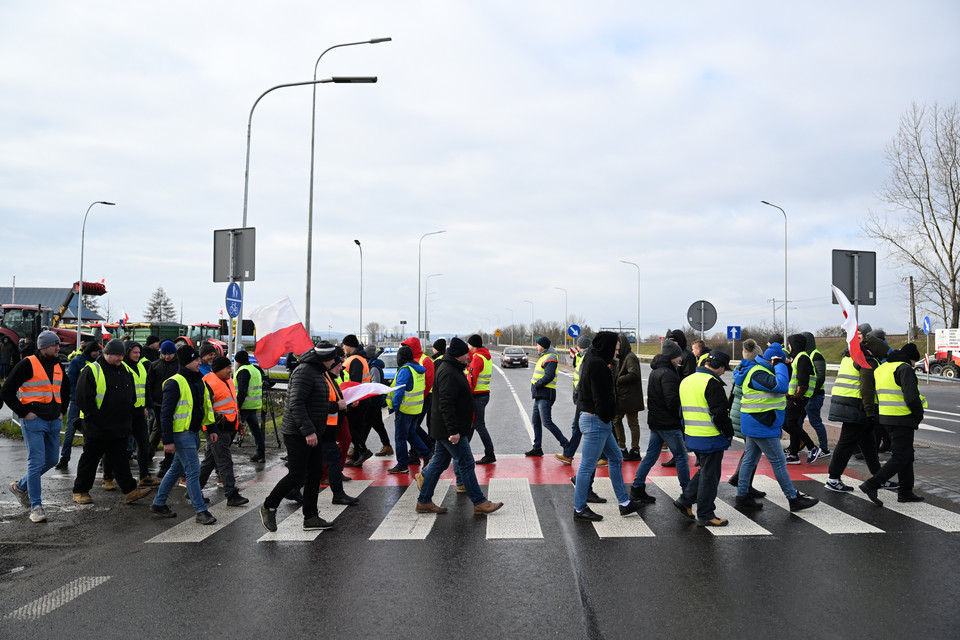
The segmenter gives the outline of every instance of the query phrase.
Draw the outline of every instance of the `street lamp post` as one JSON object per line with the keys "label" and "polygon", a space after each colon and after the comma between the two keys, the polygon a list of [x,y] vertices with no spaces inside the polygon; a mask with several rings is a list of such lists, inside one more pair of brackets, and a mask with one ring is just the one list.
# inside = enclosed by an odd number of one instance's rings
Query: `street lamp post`
{"label": "street lamp post", "polygon": [[358,247],[360,254],[360,281],[359,304],[359,318],[360,324],[359,331],[357,335],[363,337],[362,306],[363,278],[363,256],[361,243],[357,238],[354,241]]}
{"label": "street lamp post", "polygon": [[444,275],[441,273],[437,273],[426,276],[424,288],[425,289],[424,298],[424,329],[425,333],[429,334],[429,328],[427,311],[428,307],[428,298],[431,292],[429,290],[429,282],[430,278]]}
{"label": "street lamp post", "polygon": [[565,296],[565,313],[563,321],[561,324],[561,327],[564,333],[564,346],[566,350],[568,347],[568,335],[566,329],[566,324],[568,321],[568,293],[566,289],[561,287],[553,287],[556,289],[563,291]]}
{"label": "street lamp post", "polygon": [[417,333],[417,338],[421,339],[421,291],[420,287],[421,283],[422,244],[423,239],[428,236],[444,233],[447,231],[445,230],[438,230],[440,231],[431,232],[421,235],[418,245],[418,310]]}
{"label": "street lamp post", "polygon": [[[313,87],[312,111],[311,122],[309,188],[308,212],[307,247],[306,278],[306,296],[305,327],[309,335],[310,331],[311,313],[312,251],[312,241],[314,186],[314,167],[316,95],[316,83]],[[390,37],[378,38],[365,41],[353,42],[334,45],[323,51],[317,59],[314,70],[313,79],[317,81],[317,72],[320,61],[325,54],[332,49],[363,44],[374,44],[391,41]]]}
{"label": "street lamp post", "polygon": [[82,311],[83,305],[82,301],[83,295],[83,272],[84,252],[85,230],[85,222],[90,211],[94,205],[99,204],[111,206],[116,204],[112,202],[102,201],[96,201],[91,204],[86,211],[83,218],[81,232],[80,274],[79,274],[77,297],[78,297],[77,308],[77,329],[76,348],[80,350],[81,338]]}
{"label": "street lamp post", "polygon": [[[245,228],[247,224],[250,155],[251,143],[252,119],[256,107],[262,98],[272,91],[282,88],[329,83],[377,83],[377,76],[361,77],[341,77],[337,76],[325,79],[283,84],[272,87],[262,93],[253,103],[248,118],[243,203],[241,228]],[[240,279],[239,284],[241,292],[241,300],[237,317],[238,334],[235,338],[235,344],[230,347],[234,353],[242,342],[243,297],[244,281]],[[231,264],[231,283],[237,281]]]}
{"label": "street lamp post", "polygon": [[640,321],[641,311],[641,283],[640,268],[637,263],[621,260],[620,262],[625,264],[632,265],[636,268],[637,272],[637,314],[636,337],[636,344],[639,345],[641,337]]}
{"label": "street lamp post", "polygon": [[787,276],[787,214],[781,207],[766,201],[761,201],[761,203],[775,208],[780,210],[784,218],[784,319],[783,338],[785,342],[788,335],[788,317],[787,313],[788,302],[787,285],[788,281]]}
{"label": "street lamp post", "polygon": [[515,345],[514,338],[514,313],[512,308],[505,308],[505,310],[509,311],[511,315],[511,323],[510,328],[511,326],[510,343]]}
{"label": "street lamp post", "polygon": [[531,324],[530,328],[531,338],[531,344],[534,344],[533,326],[535,319],[535,310],[534,303],[529,300],[524,300],[524,302],[531,304]]}

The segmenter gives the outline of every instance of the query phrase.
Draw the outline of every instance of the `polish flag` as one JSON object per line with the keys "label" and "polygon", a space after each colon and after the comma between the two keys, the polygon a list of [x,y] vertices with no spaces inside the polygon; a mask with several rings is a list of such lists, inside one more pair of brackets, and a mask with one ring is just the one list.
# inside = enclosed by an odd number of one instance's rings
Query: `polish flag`
{"label": "polish flag", "polygon": [[347,381],[339,384],[341,390],[345,401],[348,405],[367,398],[395,392],[399,387],[392,387],[378,383],[359,383],[351,381]]}
{"label": "polish flag", "polygon": [[256,327],[257,337],[255,356],[259,364],[264,370],[276,365],[280,357],[289,352],[300,354],[310,350],[314,345],[288,297],[284,298],[272,304],[254,309],[250,316]]}
{"label": "polish flag", "polygon": [[842,326],[846,332],[847,340],[850,354],[854,361],[863,368],[872,369],[865,357],[860,346],[861,335],[859,335],[857,318],[855,317],[854,308],[845,295],[840,289],[833,285],[831,285],[834,295],[841,307],[844,317],[844,321]]}

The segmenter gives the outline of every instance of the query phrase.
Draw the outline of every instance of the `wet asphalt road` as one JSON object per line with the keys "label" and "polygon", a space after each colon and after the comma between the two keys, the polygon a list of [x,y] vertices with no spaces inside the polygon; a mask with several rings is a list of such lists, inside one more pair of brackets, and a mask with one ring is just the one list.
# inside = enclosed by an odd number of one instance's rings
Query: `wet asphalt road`
{"label": "wet asphalt road", "polygon": [[[538,538],[487,539],[496,519],[522,508],[517,500],[489,518],[474,516],[468,499],[449,490],[443,502],[451,512],[434,518],[432,530],[418,540],[373,540],[406,490],[405,483],[382,473],[388,461],[371,461],[359,475],[374,483],[360,492],[361,480],[347,486],[363,503],[336,516],[336,527],[309,541],[257,541],[265,534],[253,506],[232,510],[243,514],[202,541],[146,542],[177,527],[187,539],[202,527],[187,521],[189,507],[176,490],[170,503],[181,516],[171,522],[150,517],[146,505],[122,506],[119,494],[93,489],[94,506],[76,509],[68,499],[72,474],[48,473],[43,482],[50,522],[32,525],[6,491],[0,503],[0,637],[142,638],[220,636],[241,638],[313,636],[427,638],[456,636],[469,638],[804,637],[954,637],[960,620],[955,604],[960,563],[960,532],[940,530],[933,522],[951,529],[960,506],[937,496],[929,497],[943,520],[919,520],[853,496],[829,493],[814,479],[797,480],[799,488],[876,532],[832,534],[772,504],[748,517],[766,534],[718,536],[683,519],[668,497],[676,482],[647,483],[657,502],[645,508],[642,518],[622,519],[632,536],[645,524],[652,535],[602,538],[592,524],[571,520],[572,490],[564,478],[573,470],[547,458],[532,462],[516,457],[531,446],[529,435],[505,380],[510,381],[529,417],[529,368],[495,373],[487,420],[496,442],[502,476],[530,466],[529,509],[543,536]],[[247,462],[239,466],[244,493],[254,496],[282,472],[272,447],[264,473]],[[22,471],[22,442],[0,440],[0,473],[6,480]],[[563,377],[554,417],[566,434],[573,414],[569,377]],[[718,503],[733,504],[734,489],[722,482]],[[286,502],[277,515],[298,522],[294,504]],[[547,455],[560,451],[555,439],[544,433]],[[207,489],[215,508],[223,492]],[[826,473],[824,464],[800,471]]]}

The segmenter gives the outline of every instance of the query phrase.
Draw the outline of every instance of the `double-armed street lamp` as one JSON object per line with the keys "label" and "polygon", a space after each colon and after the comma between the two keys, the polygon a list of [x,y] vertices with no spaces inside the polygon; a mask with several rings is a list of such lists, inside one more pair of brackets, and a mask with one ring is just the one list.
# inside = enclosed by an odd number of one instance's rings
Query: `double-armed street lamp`
{"label": "double-armed street lamp", "polygon": [[78,284],[77,297],[77,330],[76,347],[79,351],[81,342],[81,330],[83,302],[83,272],[84,252],[85,230],[85,225],[87,217],[91,209],[97,204],[112,206],[116,203],[104,201],[96,201],[91,204],[86,211],[83,218],[81,232],[80,272]]}
{"label": "double-armed street lamp", "polygon": [[421,340],[421,275],[422,253],[422,240],[428,236],[445,233],[447,230],[440,230],[421,235],[418,245],[418,303],[417,301],[418,309],[417,332],[417,338]]}

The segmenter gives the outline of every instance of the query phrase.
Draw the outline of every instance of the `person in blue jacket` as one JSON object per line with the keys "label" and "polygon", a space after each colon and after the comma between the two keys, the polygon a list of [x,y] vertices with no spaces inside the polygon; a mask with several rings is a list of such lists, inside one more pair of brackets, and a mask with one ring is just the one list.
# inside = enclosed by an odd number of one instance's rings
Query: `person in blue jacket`
{"label": "person in blue jacket", "polygon": [[738,510],[754,510],[763,508],[763,504],[749,493],[751,479],[759,462],[761,453],[767,456],[782,490],[789,503],[791,511],[798,511],[812,507],[818,503],[818,499],[801,494],[793,485],[786,467],[786,458],[780,441],[782,428],[785,420],[786,398],[790,376],[782,346],[778,343],[772,343],[764,353],[753,360],[743,359],[733,378],[734,384],[743,388],[740,415],[740,426],[746,442],[740,469],[738,489],[735,506]]}
{"label": "person in blue jacket", "polygon": [[[404,344],[397,352],[397,371],[393,386],[397,388],[388,404],[390,413],[395,413],[396,466],[389,468],[387,473],[396,474],[407,473],[409,461],[407,443],[411,445],[415,453],[422,458],[424,468],[429,462],[431,452],[416,433],[416,426],[420,413],[412,414],[400,411],[405,394],[414,391],[414,374],[425,376],[426,369],[414,360],[412,348]],[[421,389],[421,403],[420,408],[422,412],[422,395],[425,391]]]}

